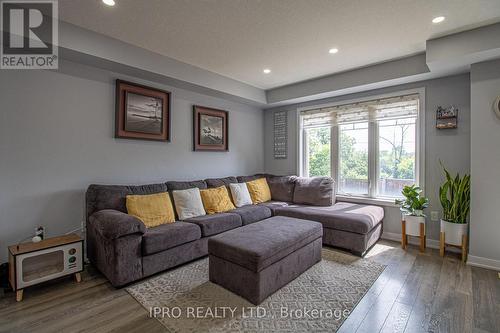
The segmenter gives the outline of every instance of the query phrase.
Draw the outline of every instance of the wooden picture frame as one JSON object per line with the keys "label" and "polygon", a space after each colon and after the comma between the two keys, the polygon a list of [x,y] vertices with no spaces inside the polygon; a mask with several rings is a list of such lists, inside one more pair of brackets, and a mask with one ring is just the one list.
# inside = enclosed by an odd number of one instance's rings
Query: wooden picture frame
{"label": "wooden picture frame", "polygon": [[115,138],[162,141],[170,141],[171,137],[171,130],[170,126],[171,122],[171,93],[166,91],[129,82],[117,79],[116,84],[115,119]]}
{"label": "wooden picture frame", "polygon": [[228,111],[195,105],[193,107],[193,151],[228,151]]}

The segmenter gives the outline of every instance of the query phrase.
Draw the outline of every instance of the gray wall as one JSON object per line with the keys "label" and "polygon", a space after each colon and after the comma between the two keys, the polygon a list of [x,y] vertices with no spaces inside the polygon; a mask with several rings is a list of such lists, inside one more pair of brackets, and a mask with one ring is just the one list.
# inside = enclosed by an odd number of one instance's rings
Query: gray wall
{"label": "gray wall", "polygon": [[487,265],[500,267],[500,216],[499,212],[500,202],[499,190],[500,186],[500,120],[495,116],[492,106],[496,97],[500,95],[500,60],[473,65],[471,69],[471,105],[473,116],[471,123],[471,197],[470,256],[471,261],[473,256],[495,260],[497,262],[481,262]]}
{"label": "gray wall", "polygon": [[[402,85],[360,93],[271,109],[265,111],[265,166],[266,172],[278,174],[297,174],[297,107],[321,104],[364,97],[372,95],[377,95],[414,88],[424,87],[426,91],[426,98],[425,105],[426,119],[425,138],[426,142],[425,153],[425,191],[431,202],[428,212],[432,210],[442,211],[437,197],[439,185],[442,179],[442,175],[439,163],[440,158],[448,168],[456,172],[469,172],[470,166],[470,79],[468,74],[454,76]],[[288,160],[274,160],[273,155],[273,119],[272,115],[274,110],[288,110],[288,129],[289,133],[288,146]],[[438,105],[447,106],[451,104],[456,105],[459,109],[459,120],[458,129],[446,130],[436,130],[435,125],[435,112]],[[391,207],[385,207],[386,216],[384,227],[385,232],[400,234],[401,229],[399,208]],[[428,239],[439,240],[439,222],[428,221]]]}
{"label": "gray wall", "polygon": [[[7,256],[6,245],[13,244],[33,233],[36,225],[46,226],[49,237],[80,227],[84,214],[84,192],[89,183],[110,183],[137,184],[179,179],[190,179],[255,173],[263,171],[263,110],[256,108],[136,79],[94,68],[63,61],[59,71],[2,71],[0,77],[0,262],[6,261]],[[172,91],[172,143],[114,139],[114,81],[116,77]],[[229,152],[192,152],[192,107],[193,103],[229,110]]]}

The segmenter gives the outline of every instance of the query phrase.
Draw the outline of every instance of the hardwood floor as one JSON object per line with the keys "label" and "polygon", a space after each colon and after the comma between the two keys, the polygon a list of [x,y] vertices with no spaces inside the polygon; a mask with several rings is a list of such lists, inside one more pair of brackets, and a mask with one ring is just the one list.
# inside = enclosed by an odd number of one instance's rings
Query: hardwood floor
{"label": "hardwood floor", "polygon": [[[366,260],[374,260],[388,266],[341,327],[339,332],[500,332],[500,279],[495,271],[472,267],[462,264],[458,255],[448,253],[445,258],[439,257],[438,250],[428,249],[425,254],[419,254],[417,246],[409,246],[408,251],[403,251],[397,242],[382,241],[366,255]],[[70,277],[26,289],[23,302],[16,303],[14,293],[8,291],[3,297],[0,292],[0,332],[163,332],[164,328],[157,320],[149,318],[148,312],[123,289],[115,289],[97,272],[89,265],[82,275],[82,282],[77,284]]]}

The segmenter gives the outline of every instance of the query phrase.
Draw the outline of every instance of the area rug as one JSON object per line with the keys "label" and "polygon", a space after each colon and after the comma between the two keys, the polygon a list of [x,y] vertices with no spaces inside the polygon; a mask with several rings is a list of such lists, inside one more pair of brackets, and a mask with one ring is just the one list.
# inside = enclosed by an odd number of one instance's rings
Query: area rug
{"label": "area rug", "polygon": [[321,262],[315,265],[296,279],[269,297],[257,307],[240,297],[209,281],[208,274],[208,258],[201,259],[128,287],[127,291],[144,307],[148,310],[149,316],[160,321],[168,332],[335,332],[385,268],[383,264],[328,249],[323,249]]}

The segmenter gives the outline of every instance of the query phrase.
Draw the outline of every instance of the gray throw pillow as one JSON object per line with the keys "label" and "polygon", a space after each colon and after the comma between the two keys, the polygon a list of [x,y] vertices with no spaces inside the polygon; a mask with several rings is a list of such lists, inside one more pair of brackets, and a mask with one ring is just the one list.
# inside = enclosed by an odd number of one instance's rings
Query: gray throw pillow
{"label": "gray throw pillow", "polygon": [[332,206],[335,202],[334,180],[329,177],[297,177],[295,181],[295,186],[293,198],[293,202],[299,204],[305,204],[317,206]]}
{"label": "gray throw pillow", "polygon": [[296,176],[267,176],[267,181],[271,192],[272,198],[275,201],[292,202],[293,200]]}

